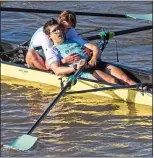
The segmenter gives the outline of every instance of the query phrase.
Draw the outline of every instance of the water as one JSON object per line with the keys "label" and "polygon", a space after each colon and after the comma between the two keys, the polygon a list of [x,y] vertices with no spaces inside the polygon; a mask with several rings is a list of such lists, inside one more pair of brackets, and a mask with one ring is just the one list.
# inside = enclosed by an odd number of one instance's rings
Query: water
{"label": "water", "polygon": [[[129,156],[127,157],[137,156],[152,157],[152,108],[147,106],[130,104],[122,102],[109,100],[110,99],[91,96],[90,94],[71,96],[65,96],[51,111],[48,115],[36,129],[32,134],[40,138],[33,150],[22,152],[1,148],[1,156],[10,157],[35,157],[64,156],[79,156],[95,157],[99,156],[104,157]],[[1,145],[7,144],[28,131],[46,108],[48,104],[56,95],[60,91],[55,87],[51,87],[44,85],[7,78],[2,78],[1,85]],[[115,37],[109,43],[102,56],[103,59],[109,61],[116,61],[116,45],[115,40],[116,38],[120,62],[130,66],[146,69],[152,69],[152,30]],[[28,8],[33,8],[59,10],[69,9],[75,11],[99,12],[123,14],[128,13],[138,13],[143,14],[148,13],[152,13],[152,2],[99,2],[82,2],[77,2],[3,2],[1,6]],[[45,22],[53,17],[57,17],[57,15],[47,14],[2,12],[1,25],[1,33],[2,38],[11,42],[20,43],[31,38],[31,36],[38,27],[42,26]],[[140,20],[98,17],[77,16],[77,30],[80,32],[99,27],[108,31],[118,31],[141,26],[150,25],[151,22]],[[86,35],[95,35],[96,32]]]}

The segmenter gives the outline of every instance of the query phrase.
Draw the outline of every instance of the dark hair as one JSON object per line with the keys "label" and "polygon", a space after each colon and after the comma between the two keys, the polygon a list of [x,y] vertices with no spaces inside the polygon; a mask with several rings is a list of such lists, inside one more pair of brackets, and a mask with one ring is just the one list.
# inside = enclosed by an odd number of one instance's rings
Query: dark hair
{"label": "dark hair", "polygon": [[76,20],[76,14],[75,13],[71,11],[66,10],[62,12],[61,12],[59,16],[60,21],[64,21],[71,22],[73,27],[75,28],[76,26],[77,21]]}
{"label": "dark hair", "polygon": [[57,19],[56,21],[53,17],[52,20],[49,21],[45,23],[44,27],[43,25],[43,30],[46,35],[49,35],[50,33],[50,27],[54,25],[57,25],[58,24]]}

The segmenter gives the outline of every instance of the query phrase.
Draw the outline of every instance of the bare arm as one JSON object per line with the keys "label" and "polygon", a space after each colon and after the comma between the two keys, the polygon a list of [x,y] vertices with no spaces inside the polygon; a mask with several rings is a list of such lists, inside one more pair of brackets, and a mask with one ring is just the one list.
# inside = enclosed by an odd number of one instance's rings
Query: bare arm
{"label": "bare arm", "polygon": [[57,75],[64,75],[69,74],[75,72],[75,69],[72,67],[62,66],[61,67],[59,62],[55,62],[51,64],[51,68],[53,72]]}
{"label": "bare arm", "polygon": [[[64,66],[60,66],[60,63],[59,62],[55,62],[51,64],[51,68],[54,72],[56,75],[65,75],[70,74],[76,71],[73,66],[71,67]],[[81,68],[81,67],[86,65],[86,61],[84,60],[80,60],[80,61],[77,65],[77,70]]]}
{"label": "bare arm", "polygon": [[89,43],[85,44],[85,46],[91,50],[92,50],[93,54],[91,60],[89,61],[89,65],[92,66],[96,65],[96,62],[99,57],[100,59],[100,52],[97,46],[93,44]]}
{"label": "bare arm", "polygon": [[67,64],[65,63],[69,64],[71,63],[78,62],[81,58],[81,56],[80,55],[75,53],[72,53],[68,55],[62,59],[61,60],[62,65],[63,64]]}

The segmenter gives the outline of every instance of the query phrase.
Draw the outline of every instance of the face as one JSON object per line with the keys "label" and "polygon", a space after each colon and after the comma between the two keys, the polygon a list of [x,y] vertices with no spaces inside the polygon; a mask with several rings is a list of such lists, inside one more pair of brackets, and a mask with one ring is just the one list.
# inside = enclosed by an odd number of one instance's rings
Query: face
{"label": "face", "polygon": [[51,38],[53,40],[54,44],[60,44],[64,42],[63,29],[62,27],[58,25],[53,25],[55,26],[50,27],[50,33],[49,38]]}
{"label": "face", "polygon": [[68,31],[72,26],[72,22],[62,21],[59,22],[64,26],[64,33],[68,32]]}

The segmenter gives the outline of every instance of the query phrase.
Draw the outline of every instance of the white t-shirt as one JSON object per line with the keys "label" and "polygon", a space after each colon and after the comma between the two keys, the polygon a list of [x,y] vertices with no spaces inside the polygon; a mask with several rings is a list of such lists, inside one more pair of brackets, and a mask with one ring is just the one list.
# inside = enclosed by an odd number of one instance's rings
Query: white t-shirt
{"label": "white t-shirt", "polygon": [[[46,60],[50,59],[52,57],[52,53],[53,49],[52,50],[53,45],[52,41],[49,38],[44,32],[43,29],[43,27],[40,28],[36,31],[32,37],[32,38],[30,42],[29,48],[31,48],[35,49],[37,47],[42,47],[42,49],[38,50],[38,52],[41,56],[46,58]],[[65,39],[69,40],[73,40],[77,42],[82,46],[83,46],[88,42],[84,40],[77,34],[77,33],[75,29],[76,28],[71,27],[68,32],[64,35]]]}

